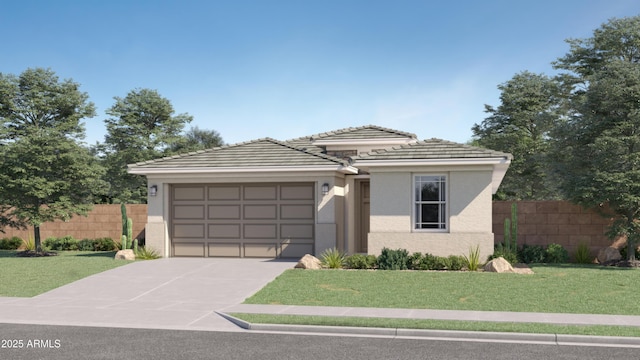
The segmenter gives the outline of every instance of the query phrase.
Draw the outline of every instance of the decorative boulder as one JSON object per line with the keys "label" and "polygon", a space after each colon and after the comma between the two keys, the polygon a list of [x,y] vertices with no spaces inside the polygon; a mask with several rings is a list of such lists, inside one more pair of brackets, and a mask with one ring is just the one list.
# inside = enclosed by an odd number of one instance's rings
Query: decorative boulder
{"label": "decorative boulder", "polygon": [[597,260],[599,264],[609,264],[614,263],[621,260],[622,257],[620,251],[616,248],[612,246],[604,248],[599,251],[597,256]]}
{"label": "decorative boulder", "polygon": [[320,269],[322,268],[321,261],[317,258],[312,255],[308,254],[306,254],[301,258],[295,266],[295,268],[306,269]]}
{"label": "decorative boulder", "polygon": [[499,257],[488,262],[484,267],[484,271],[488,272],[505,273],[513,273],[514,270],[510,263],[503,258],[504,257]]}
{"label": "decorative boulder", "polygon": [[135,255],[133,250],[131,249],[127,249],[123,250],[119,250],[116,254],[115,257],[115,259],[122,260],[135,260]]}

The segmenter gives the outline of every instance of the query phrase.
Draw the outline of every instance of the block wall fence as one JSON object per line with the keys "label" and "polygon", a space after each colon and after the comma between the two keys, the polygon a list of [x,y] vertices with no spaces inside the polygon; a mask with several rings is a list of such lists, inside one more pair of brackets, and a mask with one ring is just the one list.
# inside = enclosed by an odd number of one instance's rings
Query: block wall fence
{"label": "block wall fence", "polygon": [[[518,201],[518,245],[526,244],[533,245],[547,245],[551,243],[557,243],[562,245],[573,255],[579,243],[587,243],[594,257],[602,247],[610,246],[611,242],[605,234],[611,219],[604,218],[594,211],[583,209],[579,206],[563,201]],[[120,239],[121,231],[121,222],[120,205],[96,205],[87,217],[77,216],[67,222],[57,221],[50,223],[46,223],[41,226],[41,235],[43,239],[52,236],[60,237],[70,235],[77,239],[109,237],[115,240]],[[493,202],[493,229],[496,244],[504,240],[504,220],[511,217],[511,202],[507,201]],[[142,204],[127,205],[127,215],[133,219],[134,237],[144,237],[144,228],[147,218],[147,204]],[[9,237],[16,236],[26,239],[33,233],[32,229],[20,230],[4,228],[5,234],[0,233],[0,237]]]}
{"label": "block wall fence", "polygon": [[[591,254],[595,257],[601,248],[609,246],[613,243],[606,235],[607,229],[614,219],[602,217],[596,210],[587,210],[577,205],[562,201],[517,201],[518,223],[518,244],[539,245],[545,246],[552,243],[560,244],[567,249],[572,258],[579,244],[583,243],[589,246]],[[495,242],[500,244],[504,239],[504,222],[506,218],[511,218],[511,201],[493,202],[493,229]]]}
{"label": "block wall fence", "polygon": [[[87,238],[91,239],[109,237],[119,242],[122,232],[122,221],[120,204],[106,204],[104,205],[94,205],[93,210],[89,213],[87,217],[81,216],[75,216],[67,222],[62,221],[58,221],[42,224],[40,228],[42,241],[48,237],[60,237],[69,235],[79,240]],[[133,225],[133,234],[135,238],[139,238],[144,237],[144,230],[147,220],[147,204],[132,204],[126,206],[127,212],[127,216],[132,219]],[[29,239],[29,236],[33,236],[33,228],[31,226],[26,230],[20,230],[9,228],[3,228],[4,234],[0,232],[0,237],[10,237],[17,236],[23,239]]]}

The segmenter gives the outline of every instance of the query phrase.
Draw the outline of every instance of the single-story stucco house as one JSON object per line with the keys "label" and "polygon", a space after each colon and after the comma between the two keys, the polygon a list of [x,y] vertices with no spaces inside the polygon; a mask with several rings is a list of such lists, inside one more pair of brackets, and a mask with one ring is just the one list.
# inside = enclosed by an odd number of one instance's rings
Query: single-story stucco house
{"label": "single-story stucco house", "polygon": [[419,141],[415,134],[370,125],[337,130],[285,141],[266,138],[129,165],[129,173],[147,176],[149,186],[146,243],[165,257],[300,257],[307,253],[319,255],[326,249],[337,248],[347,253],[379,254],[384,247],[444,256],[468,254],[469,249],[478,245],[484,258],[493,252],[494,236],[492,232],[492,197],[503,179],[511,160],[511,154],[435,139]]}

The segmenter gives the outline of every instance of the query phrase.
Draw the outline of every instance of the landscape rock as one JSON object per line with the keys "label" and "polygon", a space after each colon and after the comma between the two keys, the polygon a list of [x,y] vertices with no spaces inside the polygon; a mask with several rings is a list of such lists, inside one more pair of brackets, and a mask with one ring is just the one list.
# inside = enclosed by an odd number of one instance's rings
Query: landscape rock
{"label": "landscape rock", "polygon": [[608,264],[615,263],[621,260],[622,257],[620,251],[616,248],[612,246],[604,248],[599,251],[597,256],[597,260],[599,264]]}
{"label": "landscape rock", "polygon": [[488,262],[484,267],[485,272],[508,273],[513,273],[515,272],[511,264],[502,257],[499,257]]}
{"label": "landscape rock", "polygon": [[116,253],[115,258],[115,259],[120,260],[131,260],[129,261],[135,260],[135,255],[133,250],[131,249],[127,249],[123,250],[120,250]]}
{"label": "landscape rock", "polygon": [[301,258],[295,266],[295,268],[306,269],[320,269],[322,268],[321,261],[317,258],[312,255],[308,254],[306,254]]}

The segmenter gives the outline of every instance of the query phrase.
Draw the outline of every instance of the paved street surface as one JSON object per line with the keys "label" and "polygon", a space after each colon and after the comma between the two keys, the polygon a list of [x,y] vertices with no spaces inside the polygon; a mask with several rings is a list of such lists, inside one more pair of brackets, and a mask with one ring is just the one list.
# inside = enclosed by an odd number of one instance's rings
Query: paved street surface
{"label": "paved street surface", "polygon": [[[320,359],[348,359],[352,360],[391,359],[470,359],[479,360],[522,359],[553,360],[574,359],[640,359],[640,349],[595,347],[444,341],[338,336],[324,336],[188,331],[131,329],[0,324],[0,340],[22,340],[24,345],[20,348],[0,348],[0,359],[19,360],[45,359],[49,360],[100,359],[229,359],[297,359],[313,360]],[[34,348],[32,343],[36,340],[52,346]],[[32,345],[27,347],[29,340]]]}

